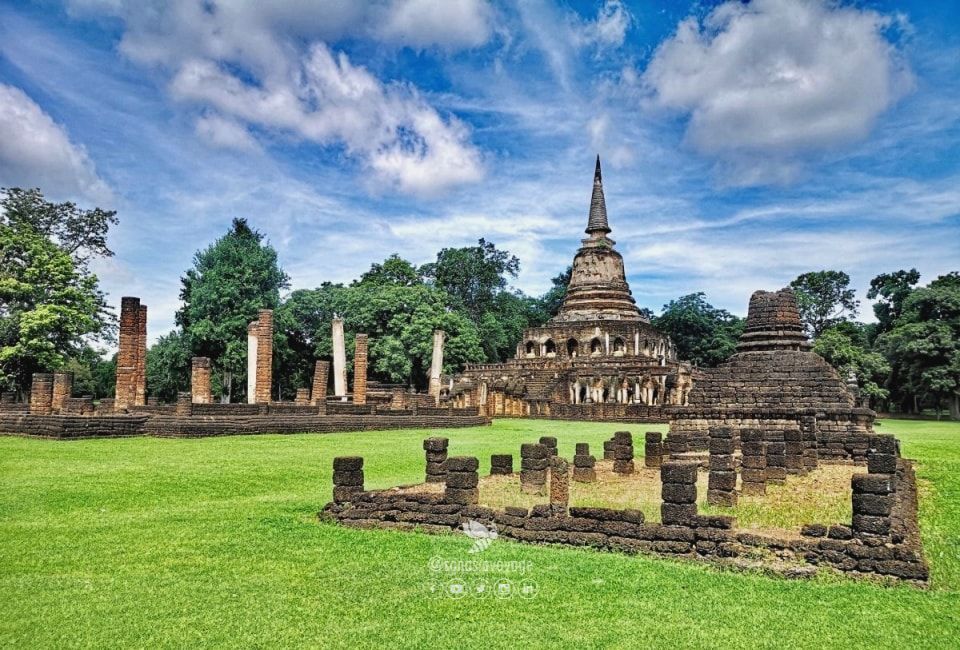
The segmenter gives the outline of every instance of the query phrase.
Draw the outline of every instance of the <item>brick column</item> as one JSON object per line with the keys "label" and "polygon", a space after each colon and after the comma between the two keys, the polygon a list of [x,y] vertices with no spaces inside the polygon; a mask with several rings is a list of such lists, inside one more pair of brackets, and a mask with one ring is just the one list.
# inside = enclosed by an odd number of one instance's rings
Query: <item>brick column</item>
{"label": "brick column", "polygon": [[423,440],[423,447],[426,457],[426,482],[430,483],[443,482],[446,480],[447,472],[445,465],[448,455],[448,451],[449,439],[441,437],[433,437]]}
{"label": "brick column", "polygon": [[891,514],[895,497],[897,460],[896,439],[891,435],[872,435],[869,439],[868,459],[868,474],[857,474],[852,477],[852,505],[853,509],[852,528],[858,536],[888,536],[891,529]]}
{"label": "brick column", "polygon": [[311,394],[311,404],[316,405],[325,405],[327,392],[329,371],[329,362],[324,360],[317,360],[315,363],[315,370]]}
{"label": "brick column", "polygon": [[627,475],[634,473],[634,464],[633,460],[634,454],[632,436],[630,432],[624,431],[615,432],[613,440],[614,444],[614,457],[613,472],[620,474]]}
{"label": "brick column", "polygon": [[549,465],[549,451],[544,445],[527,443],[521,445],[521,470],[520,475],[521,491],[525,493],[543,495],[545,491],[547,470]]}
{"label": "brick column", "polygon": [[649,468],[656,468],[661,466],[664,453],[664,448],[662,436],[661,432],[645,432],[645,466]]}
{"label": "brick column", "polygon": [[212,403],[211,377],[211,362],[209,358],[205,357],[192,357],[191,386],[192,399],[193,403],[202,404],[208,404]]}
{"label": "brick column", "polygon": [[177,395],[177,400],[175,409],[175,413],[177,416],[186,417],[192,416],[192,393],[188,392],[179,392]]}
{"label": "brick column", "polygon": [[137,326],[137,337],[136,341],[137,351],[136,373],[134,391],[134,405],[146,405],[146,365],[147,343],[147,306],[140,304],[139,308]]}
{"label": "brick column", "polygon": [[491,475],[508,475],[513,473],[513,456],[510,454],[493,454],[491,457]]}
{"label": "brick column", "polygon": [[596,458],[590,454],[588,443],[576,443],[574,459],[573,480],[577,482],[589,483],[597,480],[595,469]]}
{"label": "brick column", "polygon": [[785,466],[788,474],[801,475],[806,473],[806,469],[804,463],[804,447],[802,431],[798,428],[784,430],[785,450]]}
{"label": "brick column", "polygon": [[466,505],[478,504],[479,496],[478,483],[479,479],[478,470],[479,463],[476,457],[459,456],[448,458],[446,462],[447,475],[444,496],[444,501],[448,503]]}
{"label": "brick column", "polygon": [[552,456],[550,463],[550,494],[549,494],[551,510],[554,514],[566,514],[569,501],[569,464],[567,460],[559,456]]}
{"label": "brick column", "polygon": [[36,415],[48,415],[52,413],[53,393],[53,385],[54,379],[52,373],[34,373],[32,377],[31,392],[29,408],[29,413]]}
{"label": "brick column", "polygon": [[256,379],[255,395],[257,404],[269,404],[271,400],[272,380],[273,345],[273,310],[262,309],[258,311],[257,332]]}
{"label": "brick column", "polygon": [[358,333],[355,338],[354,373],[353,403],[361,405],[366,404],[367,382],[368,340],[368,334]]}
{"label": "brick column", "polygon": [[766,468],[765,473],[768,484],[784,484],[786,479],[787,472],[786,468],[785,443],[782,431],[769,430],[764,433],[764,439],[766,443]]}
{"label": "brick column", "polygon": [[123,411],[136,404],[139,367],[140,325],[141,307],[139,298],[133,297],[122,297],[121,302],[116,373],[116,384],[114,408],[119,411]]}
{"label": "brick column", "polygon": [[298,405],[302,405],[307,406],[310,402],[310,388],[297,388],[294,403]]}
{"label": "brick column", "polygon": [[364,491],[364,478],[363,465],[364,461],[362,457],[334,457],[333,462],[333,495],[334,501],[338,503],[349,502],[358,493]]}
{"label": "brick column", "polygon": [[433,332],[433,344],[429,382],[429,394],[434,397],[437,405],[439,404],[441,385],[440,379],[442,374],[444,347],[445,333],[441,330],[437,330]]}
{"label": "brick column", "polygon": [[741,434],[742,466],[741,473],[743,495],[764,495],[766,491],[766,470],[767,462],[765,445],[762,431],[758,429],[742,429]]}
{"label": "brick column", "polygon": [[709,476],[707,502],[712,505],[719,505],[731,507],[737,504],[736,482],[737,478],[733,454],[735,445],[733,437],[733,430],[729,427],[722,426],[709,428],[710,439],[709,444]]}
{"label": "brick column", "polygon": [[819,457],[817,433],[817,422],[815,417],[811,416],[803,416],[801,419],[801,427],[803,446],[803,460],[804,466],[807,471],[811,471],[817,469],[819,464]]}
{"label": "brick column", "polygon": [[694,461],[671,461],[661,464],[661,520],[664,525],[672,525],[691,526],[694,522],[697,515],[697,477],[698,463]]}
{"label": "brick column", "polygon": [[72,372],[58,371],[53,373],[52,396],[51,408],[54,413],[58,413],[64,410],[64,404],[72,395],[74,376]]}

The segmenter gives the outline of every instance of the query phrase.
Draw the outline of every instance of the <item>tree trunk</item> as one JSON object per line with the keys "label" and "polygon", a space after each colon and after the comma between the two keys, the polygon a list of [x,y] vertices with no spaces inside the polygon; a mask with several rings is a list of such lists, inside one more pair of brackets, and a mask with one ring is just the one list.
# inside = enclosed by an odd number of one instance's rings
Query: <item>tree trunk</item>
{"label": "tree trunk", "polygon": [[960,420],[960,393],[954,393],[949,400],[950,418],[954,420]]}
{"label": "tree trunk", "polygon": [[232,373],[224,370],[223,375],[223,385],[221,397],[221,404],[227,404],[231,403],[232,397]]}

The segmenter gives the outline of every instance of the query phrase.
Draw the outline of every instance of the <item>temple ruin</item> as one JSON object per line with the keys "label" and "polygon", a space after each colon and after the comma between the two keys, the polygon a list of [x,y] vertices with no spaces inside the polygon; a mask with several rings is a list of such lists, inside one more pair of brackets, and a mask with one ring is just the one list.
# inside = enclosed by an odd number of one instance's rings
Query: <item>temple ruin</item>
{"label": "temple ruin", "polygon": [[449,380],[445,393],[458,407],[477,406],[488,416],[534,416],[573,419],[613,419],[623,421],[667,421],[661,407],[686,404],[693,381],[691,368],[678,360],[670,339],[654,329],[637,307],[626,279],[623,259],[610,236],[599,156],[596,164],[585,238],[574,258],[571,278],[560,312],[544,326],[525,330],[513,358],[502,364],[468,364],[462,374]]}

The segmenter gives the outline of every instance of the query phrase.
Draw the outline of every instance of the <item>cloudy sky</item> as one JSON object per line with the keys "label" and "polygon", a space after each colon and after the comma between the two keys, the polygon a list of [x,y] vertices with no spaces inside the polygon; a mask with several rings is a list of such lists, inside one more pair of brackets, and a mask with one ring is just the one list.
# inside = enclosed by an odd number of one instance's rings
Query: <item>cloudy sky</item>
{"label": "cloudy sky", "polygon": [[0,186],[40,186],[49,197],[117,209],[121,220],[109,240],[117,255],[96,268],[114,305],[122,295],[139,295],[151,308],[151,339],[171,329],[181,275],[195,252],[226,231],[233,216],[244,216],[268,236],[297,289],[351,279],[392,252],[425,263],[443,246],[469,245],[482,236],[521,257],[520,290],[539,294],[569,262],[585,227],[595,154],[602,155],[608,214],[638,302],[657,311],[671,298],[702,289],[714,304],[742,314],[751,290],[780,288],[801,272],[829,268],[850,272],[862,299],[871,276],[914,266],[928,279],[960,266],[960,7],[950,0],[833,2],[786,0],[742,2],[580,2],[456,0],[259,0],[80,0],[0,3]]}

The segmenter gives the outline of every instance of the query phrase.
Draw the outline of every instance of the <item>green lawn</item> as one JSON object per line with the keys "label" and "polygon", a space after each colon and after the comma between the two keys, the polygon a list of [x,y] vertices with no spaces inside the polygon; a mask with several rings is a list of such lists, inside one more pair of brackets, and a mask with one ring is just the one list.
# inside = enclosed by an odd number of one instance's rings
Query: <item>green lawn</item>
{"label": "green lawn", "polygon": [[[918,459],[922,485],[921,524],[932,575],[932,588],[884,587],[831,577],[794,581],[723,571],[696,563],[497,541],[480,556],[468,555],[471,541],[465,537],[353,530],[315,521],[315,513],[331,496],[331,458],[336,455],[364,455],[368,488],[418,482],[423,472],[421,439],[432,434],[451,438],[451,454],[479,455],[483,472],[492,452],[517,452],[520,442],[556,434],[562,455],[571,456],[577,440],[598,446],[617,429],[628,428],[638,437],[651,426],[501,420],[492,427],[443,431],[401,431],[316,435],[231,437],[190,440],[144,438],[63,442],[0,436],[0,645],[23,647],[102,646],[165,646],[484,647],[856,647],[958,647],[960,621],[960,424],[884,420],[880,429],[901,436],[905,456]],[[427,587],[456,575],[430,572],[429,558],[527,561],[528,573],[463,574],[468,585],[483,578],[531,579],[540,587],[535,598],[434,598]]]}

